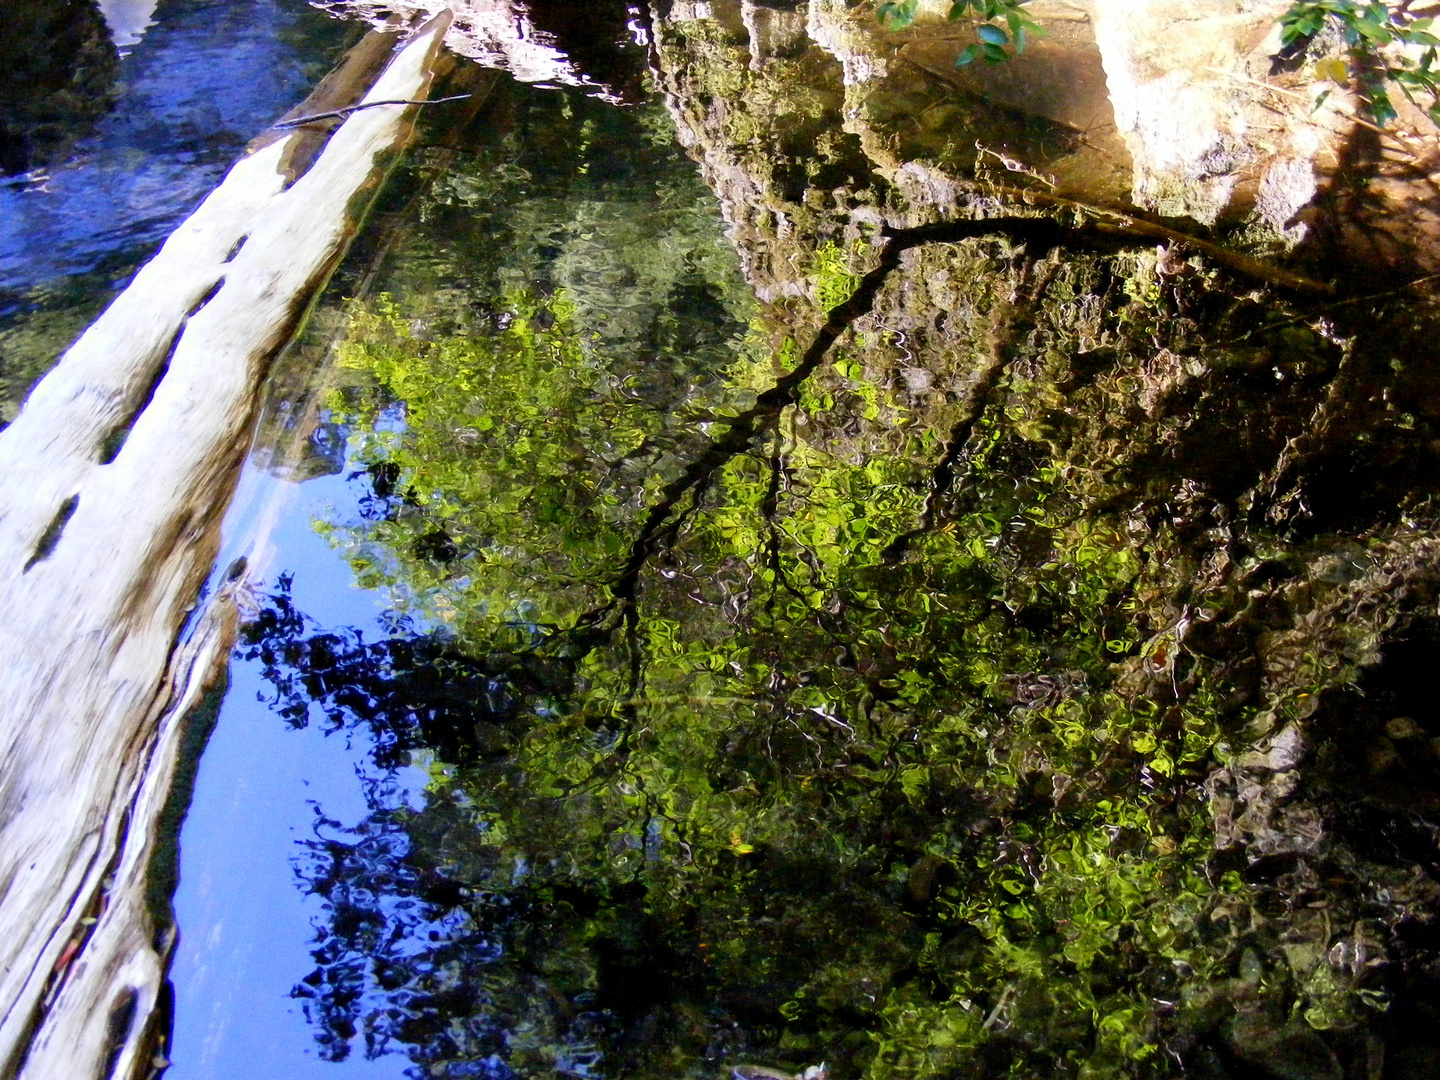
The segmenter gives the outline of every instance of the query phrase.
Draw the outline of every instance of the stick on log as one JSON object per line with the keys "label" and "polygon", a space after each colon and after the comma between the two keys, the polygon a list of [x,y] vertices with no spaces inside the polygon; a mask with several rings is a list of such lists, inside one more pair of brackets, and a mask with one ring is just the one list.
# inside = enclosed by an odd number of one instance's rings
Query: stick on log
{"label": "stick on log", "polygon": [[277,129],[287,129],[322,120],[338,118],[342,119],[362,110],[389,105],[409,105],[424,106],[469,99],[473,95],[461,94],[436,99],[424,100],[407,100],[403,99],[369,102],[343,108],[280,121],[273,125]]}

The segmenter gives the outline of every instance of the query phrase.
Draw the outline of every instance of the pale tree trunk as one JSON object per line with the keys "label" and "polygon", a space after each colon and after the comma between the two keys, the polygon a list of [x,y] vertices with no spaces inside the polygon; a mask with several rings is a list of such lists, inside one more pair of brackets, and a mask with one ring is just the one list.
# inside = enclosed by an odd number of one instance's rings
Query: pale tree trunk
{"label": "pale tree trunk", "polygon": [[[0,988],[0,1076],[39,1080],[142,1078],[162,1066],[166,1048],[152,1023],[172,943],[146,907],[145,880],[175,762],[181,721],[225,659],[235,624],[234,588],[224,587],[182,640],[180,635],[217,552],[220,522],[235,486],[267,368],[340,258],[389,165],[412,137],[411,109],[391,104],[351,113],[307,168],[318,137],[301,128],[260,140],[33,392],[19,416],[0,436]],[[391,57],[392,37],[374,36],[352,53],[348,76],[327,81],[300,114],[348,105],[344,83],[388,60],[364,101],[422,100],[430,90],[449,17],[442,13]]]}

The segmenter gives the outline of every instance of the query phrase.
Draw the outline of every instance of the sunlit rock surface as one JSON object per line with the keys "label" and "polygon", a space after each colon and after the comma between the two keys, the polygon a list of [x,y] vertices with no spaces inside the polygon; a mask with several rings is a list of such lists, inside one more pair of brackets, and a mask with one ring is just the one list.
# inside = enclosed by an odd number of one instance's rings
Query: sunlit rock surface
{"label": "sunlit rock surface", "polygon": [[[1290,5],[1283,0],[1233,9],[1224,5],[1151,2],[1147,0],[1099,0],[1094,4],[1097,42],[1102,53],[1117,124],[1135,160],[1134,197],[1138,204],[1170,217],[1190,217],[1209,225],[1232,207],[1241,181],[1248,181],[1253,204],[1255,177],[1266,174],[1265,159],[1310,161],[1326,142],[1324,122],[1334,118],[1334,105],[1302,127],[1300,146],[1294,146],[1282,120],[1287,112],[1301,112],[1283,89],[1266,94],[1263,83],[1279,44],[1278,19]],[[1300,185],[1295,205],[1271,210],[1286,215],[1268,223],[1280,229],[1314,195],[1314,181]],[[1256,141],[1274,142],[1278,135],[1283,140],[1262,153]]]}
{"label": "sunlit rock surface", "polygon": [[[1308,241],[1310,249],[1383,269],[1430,268],[1440,239],[1440,215],[1423,148],[1438,135],[1433,123],[1396,93],[1402,113],[1395,131],[1380,135],[1355,120],[1360,104],[1351,90],[1315,78],[1314,60],[1336,53],[1336,45],[1323,37],[1302,54],[1280,59],[1278,20],[1289,4],[1275,0],[1233,7],[1151,0],[1038,0],[1027,8],[1045,30],[1007,63],[954,66],[955,56],[974,35],[969,21],[947,22],[948,4],[925,0],[913,25],[895,32],[880,27],[869,4],[718,1],[664,5],[657,9],[656,36],[705,33],[745,49],[756,87],[792,82],[796,109],[822,98],[841,118],[831,132],[855,137],[873,173],[906,199],[909,214],[955,215],[978,174],[1096,205],[1132,208],[1241,236],[1247,245],[1278,252]],[[452,46],[472,58],[516,72],[523,81],[614,86],[599,55],[584,56],[585,41],[617,40],[619,24],[580,33],[570,5],[460,2]],[[389,13],[439,10],[444,0],[384,5],[335,1],[332,10]],[[737,99],[724,108],[742,113],[748,104]]]}
{"label": "sunlit rock surface", "polygon": [[1315,61],[1345,55],[1335,35],[1320,35],[1305,51],[1281,57],[1278,18],[1290,7],[1286,0],[1230,5],[1147,0],[1090,0],[1117,126],[1133,158],[1133,199],[1139,206],[1166,216],[1190,218],[1205,225],[1242,223],[1291,245],[1310,239],[1331,256],[1386,269],[1435,269],[1440,231],[1431,150],[1440,131],[1398,88],[1391,89],[1401,115],[1382,132],[1358,118],[1363,106],[1352,89],[1316,77]]}

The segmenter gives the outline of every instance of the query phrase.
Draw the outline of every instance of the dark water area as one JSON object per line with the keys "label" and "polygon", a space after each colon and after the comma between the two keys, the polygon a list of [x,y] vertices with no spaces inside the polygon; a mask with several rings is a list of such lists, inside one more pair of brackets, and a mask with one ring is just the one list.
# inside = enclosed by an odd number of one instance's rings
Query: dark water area
{"label": "dark water area", "polygon": [[[153,14],[154,23],[122,59],[105,36],[88,42],[74,61],[103,69],[104,76],[67,140],[52,139],[64,152],[58,160],[27,161],[28,171],[0,178],[0,420],[9,421],[31,386],[200,200],[214,187],[251,138],[302,97],[331,66],[356,29],[325,17],[299,0],[162,0]],[[74,10],[48,15],[73,32],[78,23],[104,36],[105,25],[94,3],[76,4]],[[30,93],[52,98],[19,56],[3,60]],[[37,41],[6,39],[15,50],[37,50]]]}
{"label": "dark water area", "polygon": [[57,4],[28,3],[21,0],[11,5],[0,38],[0,51],[7,59],[0,81],[0,104],[4,107],[0,126],[0,176],[20,174],[62,156],[66,144],[107,109],[119,57],[103,13],[89,0]]}

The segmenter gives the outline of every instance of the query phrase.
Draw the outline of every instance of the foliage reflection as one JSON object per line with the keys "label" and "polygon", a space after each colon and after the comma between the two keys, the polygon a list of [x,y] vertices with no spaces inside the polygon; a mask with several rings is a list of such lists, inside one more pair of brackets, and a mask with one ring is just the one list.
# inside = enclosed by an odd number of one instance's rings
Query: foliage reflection
{"label": "foliage reflection", "polygon": [[[456,191],[497,252],[469,265],[470,313],[438,316],[434,299],[381,297],[353,307],[340,359],[352,380],[329,404],[351,433],[369,490],[357,516],[322,523],[365,587],[387,589],[395,609],[384,639],[310,626],[282,589],[245,634],[289,721],[370,730],[381,766],[422,763],[431,779],[423,810],[396,803],[376,784],[373,815],[353,830],[321,817],[303,877],[327,905],[311,974],[298,986],[328,1057],[404,1048],[422,1076],[703,1076],[742,1061],[874,1077],[1212,1075],[1356,1077],[1396,995],[1423,1000],[1412,978],[1433,955],[1419,928],[1435,886],[1407,857],[1323,837],[1324,769],[1296,796],[1302,723],[1352,700],[1379,643],[1422,624],[1376,621],[1367,573],[1425,592],[1423,534],[1368,503],[1326,495],[1345,462],[1300,441],[1318,403],[1345,396],[1415,402],[1427,383],[1395,361],[1406,335],[1373,333],[1347,354],[1369,374],[1346,383],[1334,342],[1270,296],[1229,297],[1212,273],[1165,283],[1151,254],[1030,253],[999,240],[936,245],[896,268],[813,370],[796,367],[820,321],[863,293],[866,248],[816,247],[808,297],[754,315],[715,239],[683,214],[621,233],[593,263],[566,262],[567,243],[598,243],[572,221],[616,222],[613,203],[640,182],[674,193],[686,166],[650,133],[653,162],[595,182],[589,142],[553,155],[547,198],[505,216],[492,155],[449,179],[426,212],[443,217]],[[942,287],[964,294],[954,338],[909,367],[922,342],[894,329],[917,293]],[[1428,513],[1429,493],[1398,453],[1373,460],[1375,498],[1404,487],[1410,523]],[[520,122],[495,154],[531,179],[544,125]],[[1419,447],[1435,418],[1411,414],[1405,433],[1357,405],[1354,427]],[[1242,305],[1274,329],[1238,349],[1229,323]],[[1414,952],[1397,966],[1377,960],[1404,938]],[[595,289],[581,266],[600,266],[617,290]]]}

